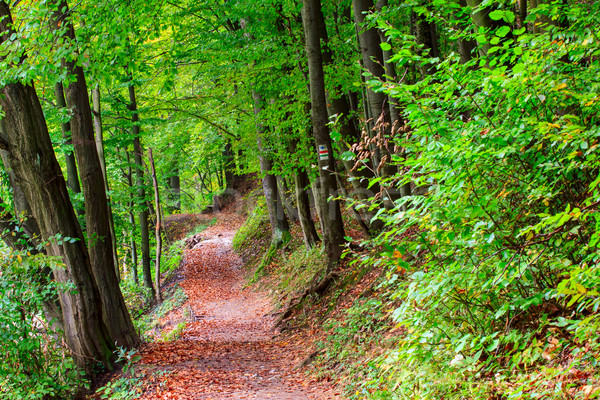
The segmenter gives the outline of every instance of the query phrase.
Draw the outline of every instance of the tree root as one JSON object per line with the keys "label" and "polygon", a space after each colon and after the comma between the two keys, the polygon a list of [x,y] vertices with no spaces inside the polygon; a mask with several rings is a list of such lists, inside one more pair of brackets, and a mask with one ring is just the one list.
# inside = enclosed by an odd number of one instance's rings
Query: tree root
{"label": "tree root", "polygon": [[282,331],[290,328],[283,324],[293,315],[294,311],[298,310],[305,299],[309,296],[315,294],[322,296],[332,284],[340,275],[338,272],[330,272],[322,279],[318,280],[316,275],[311,284],[298,296],[290,299],[283,310],[277,314],[281,314],[275,323],[273,329],[279,328]]}

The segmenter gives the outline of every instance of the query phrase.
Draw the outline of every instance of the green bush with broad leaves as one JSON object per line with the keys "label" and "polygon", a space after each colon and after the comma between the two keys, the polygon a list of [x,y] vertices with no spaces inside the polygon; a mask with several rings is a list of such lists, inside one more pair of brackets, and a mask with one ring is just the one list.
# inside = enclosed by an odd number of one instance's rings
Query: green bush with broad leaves
{"label": "green bush with broad leaves", "polygon": [[[356,391],[355,398],[423,399],[452,398],[586,398],[599,393],[598,379],[600,307],[600,165],[598,148],[600,141],[600,43],[594,19],[600,12],[600,3],[571,3],[567,6],[554,2],[531,12],[526,22],[533,24],[540,15],[560,22],[534,34],[505,24],[495,30],[466,33],[446,32],[454,40],[476,40],[480,45],[489,44],[487,55],[461,65],[457,55],[440,60],[399,51],[394,59],[401,68],[411,62],[432,63],[436,71],[413,84],[378,86],[396,97],[405,117],[407,134],[395,138],[401,151],[394,155],[399,171],[393,178],[377,180],[393,188],[412,181],[419,191],[396,202],[394,209],[379,212],[388,229],[367,244],[381,247],[388,270],[385,286],[394,309],[390,317],[400,332],[395,347],[378,360],[379,373],[361,383],[364,390]],[[515,21],[510,6],[498,3],[498,9],[489,14],[492,19]],[[394,44],[405,44],[412,40],[379,20]],[[454,15],[443,2],[438,2],[432,19]],[[364,262],[381,262],[377,257]]]}
{"label": "green bush with broad leaves", "polygon": [[52,269],[61,268],[60,263],[49,257],[40,254],[36,255],[5,251],[0,256],[0,398],[11,400],[60,399],[68,397],[83,384],[83,376],[61,344],[61,333],[54,329],[55,321],[49,320],[44,311],[47,305],[57,300],[57,290],[72,290],[66,287],[60,288],[47,275]]}

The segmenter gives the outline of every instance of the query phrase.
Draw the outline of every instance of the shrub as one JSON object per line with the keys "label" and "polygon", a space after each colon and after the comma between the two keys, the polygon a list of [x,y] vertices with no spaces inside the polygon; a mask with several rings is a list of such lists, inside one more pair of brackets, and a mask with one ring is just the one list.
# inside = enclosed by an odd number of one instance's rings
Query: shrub
{"label": "shrub", "polygon": [[[396,143],[404,149],[403,157],[396,156],[400,172],[386,183],[393,186],[412,181],[421,193],[398,201],[393,210],[379,214],[389,229],[369,244],[385,248],[383,255],[389,269],[387,287],[392,298],[403,302],[393,313],[394,321],[406,332],[399,337],[396,348],[379,361],[391,398],[437,398],[449,396],[474,398],[543,396],[562,396],[592,382],[599,358],[597,337],[600,275],[598,248],[600,240],[600,201],[598,148],[600,137],[600,101],[598,97],[600,66],[596,61],[600,51],[585,4],[574,4],[567,9],[553,10],[569,18],[568,30],[548,28],[545,33],[527,34],[524,29],[512,30],[512,38],[490,52],[489,58],[462,65],[453,56],[437,64],[437,72],[412,85],[398,85],[388,90],[399,99],[410,134]],[[570,368],[586,371],[579,380],[568,374]],[[402,38],[390,29],[391,37]],[[533,367],[539,374],[529,374]]]}
{"label": "shrub", "polygon": [[46,276],[50,269],[62,268],[56,260],[40,254],[33,256],[27,253],[6,252],[0,256],[0,355],[0,397],[12,400],[23,399],[58,399],[67,397],[75,390],[83,385],[82,374],[76,367],[69,355],[61,345],[61,333],[53,329],[54,322],[48,320],[44,312],[44,306],[56,298],[57,290],[72,290],[65,287],[60,288]]}

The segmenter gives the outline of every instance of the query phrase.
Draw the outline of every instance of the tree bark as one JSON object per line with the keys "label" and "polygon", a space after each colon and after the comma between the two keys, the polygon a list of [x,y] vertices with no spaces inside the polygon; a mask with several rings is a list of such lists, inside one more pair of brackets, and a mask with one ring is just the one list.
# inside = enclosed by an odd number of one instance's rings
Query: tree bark
{"label": "tree bark", "polygon": [[[422,45],[422,48],[417,49],[417,54],[426,58],[439,58],[440,54],[438,44],[437,32],[435,24],[427,20],[426,16],[412,12],[411,13],[411,25],[413,26],[414,34],[417,44]],[[420,63],[419,68],[423,76],[435,74],[436,67],[431,63],[424,64]],[[424,50],[427,50],[427,55],[424,54]]]}
{"label": "tree bark", "polygon": [[[130,201],[128,205],[128,212],[130,227],[130,240],[132,263],[132,273],[134,282],[137,286],[138,282],[138,260],[137,247],[135,238],[136,232],[135,216],[133,211],[135,207],[135,201]],[[131,158],[128,150],[125,148],[125,152],[128,168],[127,173],[124,172],[128,185],[132,194],[134,191],[133,174],[131,164]]]}
{"label": "tree bark", "polygon": [[100,163],[107,199],[109,223],[110,232],[112,240],[112,249],[113,259],[115,266],[115,272],[119,281],[120,279],[119,262],[117,248],[117,242],[112,207],[112,203],[109,195],[110,189],[108,182],[105,153],[104,152],[103,130],[101,112],[100,91],[99,86],[97,83],[92,90],[93,117],[96,146]]}
{"label": "tree bark", "polygon": [[174,211],[181,211],[181,183],[179,173],[179,168],[175,167],[173,174],[168,178],[169,186],[170,203],[173,204],[172,209]]}
{"label": "tree bark", "polygon": [[[476,43],[472,40],[468,40],[464,38],[458,39],[458,48],[460,55],[460,63],[465,64],[472,59],[473,55],[473,51],[476,47]],[[466,0],[459,0],[459,6],[463,9],[468,6]],[[462,27],[458,27],[458,29],[462,29]],[[519,0],[522,1],[527,1],[525,0]]]}
{"label": "tree bark", "polygon": [[[258,133],[257,140],[259,155],[260,168],[262,176],[262,184],[268,210],[272,234],[271,246],[278,247],[289,237],[289,224],[284,212],[277,185],[276,177],[271,173],[272,167],[272,163],[269,157],[268,151],[264,148],[263,143],[264,127],[258,121],[256,125]],[[262,108],[263,99],[257,92],[253,91],[254,108],[257,118]]]}
{"label": "tree bark", "polygon": [[332,270],[339,259],[341,255],[345,241],[345,236],[339,201],[335,200],[328,201],[329,196],[337,196],[337,185],[335,177],[335,161],[329,132],[322,56],[318,22],[318,15],[321,4],[319,0],[303,0],[302,16],[305,36],[309,70],[311,105],[311,118],[313,126],[313,134],[316,145],[317,154],[321,153],[324,156],[319,156],[319,178],[317,184],[317,197],[324,229],[323,236],[325,248],[327,255],[328,273]]}
{"label": "tree bark", "polygon": [[[75,157],[72,151],[68,150],[64,152],[67,174],[66,180],[67,186],[73,193],[81,193]],[[55,99],[58,108],[65,109],[67,108],[64,93],[64,88],[62,82],[57,82],[55,85]],[[71,128],[69,120],[61,123],[61,131],[66,145],[72,145],[71,132]]]}
{"label": "tree bark", "polygon": [[[114,264],[112,236],[109,219],[109,210],[102,170],[95,141],[92,114],[83,68],[74,62],[63,59],[62,63],[68,74],[73,77],[65,91],[66,102],[71,114],[71,133],[75,154],[81,177],[81,184],[85,202],[86,227],[90,260],[93,274],[98,286],[103,305],[103,317],[111,336],[119,346],[134,347],[139,341],[119,287],[118,277],[115,271],[119,266]],[[68,40],[75,43],[75,32],[70,20],[67,1],[59,1],[59,10],[55,23],[57,28],[61,26],[65,29],[64,37]]]}
{"label": "tree bark", "polygon": [[[343,141],[350,145],[360,142],[361,138],[361,134],[358,122],[351,109],[350,99],[348,95],[340,94],[337,98],[327,93],[328,99],[327,103],[329,116],[336,116],[337,120],[336,128],[338,129]],[[353,168],[355,162],[341,160],[347,173],[352,178],[351,183],[354,189],[352,195],[361,201],[365,201],[375,195],[368,187],[368,179],[373,177],[372,169],[364,168],[359,171]],[[319,28],[319,34],[323,43],[322,48],[322,57],[324,67],[329,66],[334,64],[333,53],[329,45],[329,38],[321,6],[316,10],[317,25]],[[307,103],[306,112],[310,114],[310,104]],[[337,86],[336,91],[341,93],[341,88]],[[374,185],[378,188],[380,185]]]}
{"label": "tree bark", "polygon": [[[384,63],[379,34],[376,28],[364,29],[365,12],[372,11],[374,5],[372,0],[353,0],[355,22],[358,30],[358,38],[362,59],[363,67],[372,74],[374,78],[384,80]],[[382,92],[375,92],[371,88],[367,88],[366,97],[371,116],[375,122],[382,117],[382,122],[390,125],[389,107],[386,106],[386,95]],[[375,167],[379,164],[380,158],[376,156]]]}
{"label": "tree bark", "polygon": [[139,212],[138,215],[141,236],[142,270],[144,284],[151,292],[152,296],[156,296],[152,281],[150,261],[149,223],[148,221],[149,215],[148,207],[146,203],[146,195],[144,179],[144,172],[142,159],[143,151],[140,139],[139,117],[137,107],[135,89],[132,81],[129,87],[129,101],[130,99],[129,109],[132,113],[132,127],[134,151],[134,162],[136,166],[136,180]]}
{"label": "tree bark", "polygon": [[306,171],[300,170],[294,175],[295,181],[295,189],[297,206],[299,219],[303,235],[304,243],[307,250],[311,250],[320,240],[311,213],[310,205],[307,190],[310,184]]}
{"label": "tree bark", "polygon": [[297,208],[291,203],[293,202],[291,194],[285,178],[281,176],[277,176],[276,178],[278,186],[280,198],[285,209],[288,217],[292,224],[299,220],[298,219]]}
{"label": "tree bark", "polygon": [[156,296],[155,297],[158,304],[162,303],[161,285],[160,276],[160,265],[162,249],[162,242],[161,231],[162,221],[160,199],[159,189],[156,174],[153,156],[151,147],[148,151],[150,165],[155,197],[156,223],[155,231],[156,243],[155,275]]}
{"label": "tree bark", "polygon": [[[67,290],[59,292],[65,338],[76,363],[91,372],[91,361],[98,361],[110,369],[113,365],[115,345],[102,317],[103,309],[99,291],[96,285],[83,235],[71,204],[61,169],[55,157],[41,106],[34,87],[30,84],[13,83],[1,88],[0,105],[4,113],[2,123],[4,135],[2,141],[9,153],[11,165],[32,209],[32,213],[39,225],[44,240],[48,241],[47,254],[62,258],[65,268],[54,271],[57,282],[73,285],[75,290]],[[12,20],[8,3],[0,0],[0,43],[8,40],[11,33]]]}
{"label": "tree bark", "polygon": [[[10,155],[8,151],[0,149],[0,157],[4,165],[5,170],[8,176],[10,185],[12,190],[14,209],[18,217],[23,220],[21,228],[28,237],[30,237],[35,245],[39,244],[39,240],[41,237],[41,232],[37,222],[33,216],[31,207],[26,197],[21,184],[18,180],[11,163]],[[0,125],[0,135],[3,132]]]}

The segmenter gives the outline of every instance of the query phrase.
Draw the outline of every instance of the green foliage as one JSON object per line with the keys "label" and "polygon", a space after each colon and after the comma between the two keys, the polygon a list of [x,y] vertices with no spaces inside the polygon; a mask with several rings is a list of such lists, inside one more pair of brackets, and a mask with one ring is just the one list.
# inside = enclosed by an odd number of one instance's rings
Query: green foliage
{"label": "green foliage", "polygon": [[[438,64],[435,74],[413,84],[398,85],[388,89],[400,102],[411,136],[396,139],[405,152],[395,158],[402,172],[394,177],[395,186],[411,180],[418,188],[416,195],[398,201],[394,209],[380,215],[389,228],[370,244],[383,247],[383,257],[389,270],[386,285],[391,300],[402,303],[391,313],[398,329],[404,330],[394,349],[379,359],[380,373],[364,383],[365,392],[382,383],[386,387],[370,398],[439,398],[451,395],[457,398],[524,397],[547,396],[560,399],[566,392],[586,396],[578,388],[595,380],[600,357],[597,333],[600,277],[598,206],[600,200],[598,147],[600,138],[598,63],[590,61],[600,56],[600,47],[590,27],[598,5],[577,4],[568,9],[555,9],[552,19],[568,19],[569,29],[547,26],[546,32],[531,34],[516,29],[505,42],[494,39],[487,58],[460,65],[452,55]],[[509,10],[497,9],[489,17],[511,23],[515,17]],[[569,369],[586,370],[584,383],[569,377]],[[505,25],[494,32],[499,37],[508,37]],[[401,63],[406,59],[400,52],[396,59]],[[403,35],[391,31],[392,37],[399,38]],[[477,38],[482,45],[488,39]]]}
{"label": "green foliage", "polygon": [[234,250],[240,252],[250,243],[251,243],[265,233],[264,227],[268,224],[268,215],[264,198],[258,199],[258,201],[254,209],[247,219],[243,226],[237,231],[233,239],[232,244]]}
{"label": "green foliage", "polygon": [[159,326],[159,321],[171,311],[180,307],[187,301],[187,297],[183,289],[177,285],[176,285],[167,292],[163,294],[163,302],[158,306],[133,321],[136,328],[140,333],[142,337],[149,339],[152,337],[152,330]]}
{"label": "green foliage", "polygon": [[179,241],[172,244],[165,251],[163,257],[161,257],[161,266],[160,264],[161,273],[167,273],[167,276],[174,271],[179,267],[183,256],[183,242]]}
{"label": "green foliage", "polygon": [[12,400],[23,400],[64,398],[84,384],[82,374],[61,346],[61,333],[52,328],[55,321],[48,320],[44,312],[45,304],[55,301],[58,290],[71,290],[67,288],[58,288],[54,282],[50,282],[46,275],[51,269],[62,268],[54,259],[41,255],[32,255],[13,252],[5,252],[0,255],[0,354],[4,355],[0,358],[0,397]]}
{"label": "green foliage", "polygon": [[137,398],[141,391],[141,386],[143,382],[144,375],[136,376],[135,369],[135,363],[141,360],[141,356],[137,355],[137,350],[128,350],[120,346],[116,351],[118,357],[116,362],[121,364],[123,375],[118,378],[113,380],[97,390],[96,392],[102,399],[121,400],[127,400]]}
{"label": "green foliage", "polygon": [[152,300],[151,290],[143,285],[136,284],[130,279],[120,281],[120,287],[126,304],[131,315],[134,320],[146,312]]}

